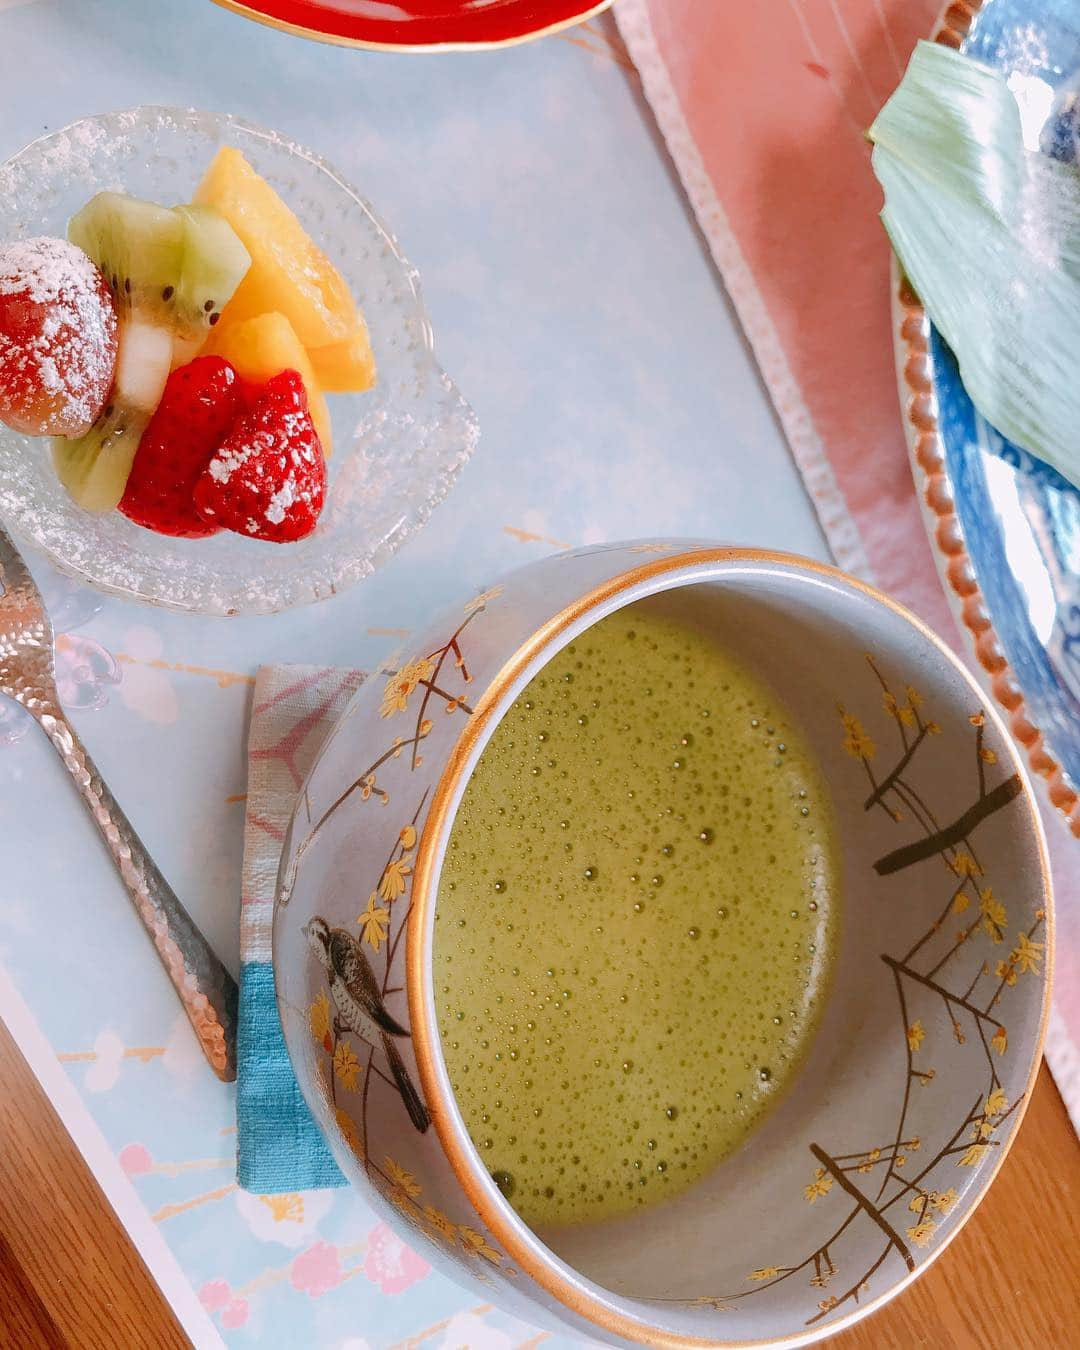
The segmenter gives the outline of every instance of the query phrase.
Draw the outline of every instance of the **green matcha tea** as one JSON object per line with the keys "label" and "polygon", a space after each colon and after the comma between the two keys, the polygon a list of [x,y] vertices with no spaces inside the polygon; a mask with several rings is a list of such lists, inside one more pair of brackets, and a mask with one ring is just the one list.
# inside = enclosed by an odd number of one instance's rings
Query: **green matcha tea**
{"label": "green matcha tea", "polygon": [[648,604],[616,612],[567,646],[533,679],[495,730],[468,784],[451,833],[437,899],[434,966],[438,1021],[450,1079],[472,1139],[507,1198],[526,1221],[538,1227],[604,1219],[671,1197],[693,1184],[736,1148],[778,1099],[807,1052],[827,987],[837,927],[836,859],[829,801],[821,773],[802,731],[770,690],[710,638]]}

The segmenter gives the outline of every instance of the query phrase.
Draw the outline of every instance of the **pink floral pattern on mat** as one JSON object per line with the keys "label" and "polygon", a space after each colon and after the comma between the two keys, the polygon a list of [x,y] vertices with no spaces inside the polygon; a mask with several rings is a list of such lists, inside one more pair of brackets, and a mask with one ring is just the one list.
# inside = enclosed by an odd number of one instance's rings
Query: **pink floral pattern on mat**
{"label": "pink floral pattern on mat", "polygon": [[228,1305],[232,1297],[232,1292],[227,1280],[219,1278],[205,1282],[198,1291],[200,1302],[209,1312],[218,1312]]}
{"label": "pink floral pattern on mat", "polygon": [[290,1270],[290,1281],[293,1287],[313,1297],[320,1297],[338,1286],[342,1278],[342,1270],[337,1247],[324,1241],[318,1241],[294,1260]]}
{"label": "pink floral pattern on mat", "polygon": [[243,1298],[232,1298],[221,1311],[221,1325],[227,1329],[237,1329],[245,1325],[248,1319],[250,1309],[248,1301]]}
{"label": "pink floral pattern on mat", "polygon": [[[942,0],[773,0],[768,4],[719,4],[714,0],[620,0],[615,15],[677,169],[752,347],[838,564],[892,592],[960,650],[959,637],[934,568],[909,468],[898,402],[890,316],[890,253],[878,216],[881,201],[863,132],[898,81],[915,42],[935,32]],[[1057,963],[1060,972],[1080,968],[1080,849],[1049,809],[1046,813],[1059,908]],[[1080,990],[1059,980],[1046,1051],[1072,1116],[1080,1129]]]}
{"label": "pink floral pattern on mat", "polygon": [[388,1295],[400,1294],[425,1277],[431,1271],[428,1263],[406,1246],[386,1224],[380,1222],[368,1235],[368,1250],[363,1269],[368,1279],[379,1286],[382,1293]]}
{"label": "pink floral pattern on mat", "polygon": [[129,1176],[135,1176],[149,1172],[153,1165],[153,1158],[149,1151],[144,1145],[137,1143],[126,1145],[119,1153],[118,1160],[125,1173]]}

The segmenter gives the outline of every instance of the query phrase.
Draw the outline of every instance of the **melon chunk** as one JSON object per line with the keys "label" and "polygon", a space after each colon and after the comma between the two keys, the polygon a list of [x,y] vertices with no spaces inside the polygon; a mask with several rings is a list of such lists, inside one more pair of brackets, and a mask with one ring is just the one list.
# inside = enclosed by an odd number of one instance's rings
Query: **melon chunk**
{"label": "melon chunk", "polygon": [[304,347],[319,347],[344,341],[356,333],[357,309],[343,277],[320,248],[310,238],[292,211],[234,147],[220,148],[194,195],[195,203],[214,207],[230,224],[251,257],[250,267],[226,308],[230,320],[248,319],[267,313],[284,314]]}
{"label": "melon chunk", "polygon": [[230,362],[243,382],[249,385],[262,385],[285,369],[298,371],[305,386],[312,420],[326,456],[332,453],[331,423],[327,405],[307,354],[288,318],[280,312],[269,312],[247,319],[235,319],[225,313],[211,332],[201,354],[220,356]]}
{"label": "melon chunk", "polygon": [[308,355],[320,386],[325,392],[334,393],[362,392],[371,388],[376,383],[376,366],[367,328],[361,316],[356,314],[357,328],[351,336],[335,343],[308,348]]}

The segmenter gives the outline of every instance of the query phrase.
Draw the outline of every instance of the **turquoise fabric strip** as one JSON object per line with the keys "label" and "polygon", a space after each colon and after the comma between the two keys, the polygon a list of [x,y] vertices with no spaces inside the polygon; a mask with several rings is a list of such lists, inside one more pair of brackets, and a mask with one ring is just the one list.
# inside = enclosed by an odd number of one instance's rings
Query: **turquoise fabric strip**
{"label": "turquoise fabric strip", "polygon": [[343,1186],[346,1182],[310,1112],[298,1086],[286,1048],[276,1002],[272,966],[268,963],[247,963],[241,966],[237,1064],[238,1183],[245,1189],[264,1194]]}

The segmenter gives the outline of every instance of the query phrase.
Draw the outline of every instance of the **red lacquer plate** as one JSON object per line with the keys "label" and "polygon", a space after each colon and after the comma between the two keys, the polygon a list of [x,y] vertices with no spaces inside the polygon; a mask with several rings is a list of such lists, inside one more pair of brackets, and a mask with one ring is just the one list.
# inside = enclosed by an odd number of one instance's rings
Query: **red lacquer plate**
{"label": "red lacquer plate", "polygon": [[248,0],[214,0],[223,7],[282,31],[334,44],[369,49],[403,51],[436,51],[490,48],[517,43],[554,32],[595,15],[609,7],[613,0]]}

